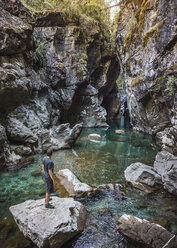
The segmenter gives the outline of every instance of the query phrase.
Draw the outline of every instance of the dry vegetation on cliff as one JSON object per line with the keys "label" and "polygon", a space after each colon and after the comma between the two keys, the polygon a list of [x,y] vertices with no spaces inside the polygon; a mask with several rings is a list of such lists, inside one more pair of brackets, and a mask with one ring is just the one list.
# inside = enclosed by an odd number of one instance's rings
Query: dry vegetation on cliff
{"label": "dry vegetation on cliff", "polygon": [[120,6],[120,10],[116,17],[117,27],[121,21],[122,16],[126,15],[125,14],[125,10],[128,9],[132,9],[134,12],[133,18],[132,16],[130,16],[131,22],[129,29],[129,30],[125,36],[123,48],[123,52],[126,52],[126,48],[127,49],[129,44],[138,36],[142,41],[143,48],[144,47],[145,47],[150,37],[158,37],[160,28],[164,24],[165,20],[158,20],[159,15],[158,11],[153,21],[154,22],[154,26],[152,27],[144,33],[144,29],[146,14],[154,8],[157,9],[158,3],[159,0],[155,0],[152,4],[152,0],[121,0],[119,4]]}
{"label": "dry vegetation on cliff", "polygon": [[91,33],[91,31],[95,25],[99,28],[101,37],[106,49],[112,52],[115,50],[115,38],[110,20],[110,16],[109,9],[106,3],[102,0],[44,0],[46,1],[40,0],[24,0],[26,5],[34,14],[45,11],[58,11],[64,14],[69,18],[74,18],[78,19],[80,24],[86,31],[87,35],[89,35],[89,29]]}

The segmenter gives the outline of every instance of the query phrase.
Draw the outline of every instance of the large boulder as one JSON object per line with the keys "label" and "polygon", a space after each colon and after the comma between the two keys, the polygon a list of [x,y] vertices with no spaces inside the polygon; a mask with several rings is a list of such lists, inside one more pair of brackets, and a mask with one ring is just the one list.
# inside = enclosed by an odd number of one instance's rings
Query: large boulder
{"label": "large boulder", "polygon": [[171,193],[177,195],[177,157],[166,151],[162,151],[157,154],[156,157],[154,164],[154,168],[157,172],[162,178],[162,182],[164,186],[165,189]]}
{"label": "large boulder", "polygon": [[126,181],[130,182],[135,186],[142,185],[146,185],[152,187],[154,187],[161,183],[161,178],[159,174],[151,167],[142,163],[138,162],[132,164],[126,168],[125,173],[124,171]]}
{"label": "large boulder", "polygon": [[142,219],[129,215],[126,214],[122,215],[118,221],[118,223],[117,230],[123,235],[130,239],[139,243],[143,245],[143,247],[156,248],[163,248],[161,247],[168,248],[166,247],[171,248],[177,247],[177,240],[176,236],[172,234],[160,225],[154,223],[150,223],[150,222],[144,219]]}
{"label": "large boulder", "polygon": [[83,205],[79,202],[75,201],[71,198],[64,198],[52,197],[52,204],[56,207],[53,209],[45,209],[45,199],[37,200],[29,200],[17,205],[10,207],[10,210],[17,224],[24,236],[29,238],[40,248],[44,248],[48,247],[53,248],[58,248],[62,246],[66,242],[72,238],[83,230],[85,226],[87,218],[87,212]]}
{"label": "large boulder", "polygon": [[74,144],[80,133],[82,129],[82,124],[77,124],[72,128],[71,128],[69,123],[65,123],[55,127],[54,127],[49,130],[44,129],[38,131],[38,134],[41,140],[40,144],[41,142],[42,148],[41,146],[42,151],[45,151],[51,147],[54,149],[52,150],[57,150],[65,148],[71,148]]}
{"label": "large boulder", "polygon": [[87,193],[93,190],[92,189],[89,185],[88,185],[84,183],[81,183],[75,175],[68,169],[62,169],[64,170],[60,170],[56,175],[56,176],[60,181],[60,182],[65,188],[70,195],[75,196],[82,194]]}
{"label": "large boulder", "polygon": [[7,130],[11,139],[15,141],[18,141],[24,143],[35,143],[38,139],[38,137],[27,127],[21,122],[17,119],[13,118],[9,118],[7,128]]}

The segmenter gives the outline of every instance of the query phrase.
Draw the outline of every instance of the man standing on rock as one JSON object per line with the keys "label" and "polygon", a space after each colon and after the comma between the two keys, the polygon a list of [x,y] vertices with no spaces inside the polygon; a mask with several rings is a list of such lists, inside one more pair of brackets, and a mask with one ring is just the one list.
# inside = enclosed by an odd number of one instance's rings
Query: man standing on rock
{"label": "man standing on rock", "polygon": [[42,169],[44,173],[44,176],[46,184],[46,192],[45,207],[48,208],[54,208],[54,206],[49,203],[50,195],[50,194],[54,192],[54,187],[56,183],[55,182],[53,174],[54,168],[54,164],[52,160],[51,161],[51,157],[53,153],[52,149],[48,149],[47,151],[47,155],[43,160]]}

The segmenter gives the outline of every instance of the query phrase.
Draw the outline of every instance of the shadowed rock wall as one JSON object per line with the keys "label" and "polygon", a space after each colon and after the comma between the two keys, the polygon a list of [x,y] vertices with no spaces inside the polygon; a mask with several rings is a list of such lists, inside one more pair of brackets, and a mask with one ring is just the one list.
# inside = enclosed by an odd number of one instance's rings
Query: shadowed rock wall
{"label": "shadowed rock wall", "polygon": [[[27,8],[18,0],[8,0],[8,5],[5,0],[0,0],[0,77],[0,121],[2,125],[0,129],[0,134],[3,138],[0,144],[0,166],[5,164],[13,168],[17,164],[23,164],[26,157],[35,153],[42,152],[51,146],[56,150],[63,148],[68,148],[72,146],[80,132],[82,126],[95,127],[106,126],[107,115],[115,118],[119,111],[120,105],[117,96],[118,91],[115,83],[120,71],[119,63],[115,55],[113,55],[105,49],[103,40],[100,37],[100,30],[97,23],[90,23],[90,19],[67,16],[60,12],[47,12],[36,14],[32,16]],[[105,98],[110,96],[110,106],[103,104]]]}
{"label": "shadowed rock wall", "polygon": [[128,105],[130,116],[134,129],[152,134],[157,134],[158,140],[162,145],[162,148],[176,154],[177,140],[176,123],[177,117],[177,101],[177,54],[177,14],[176,10],[177,4],[175,0],[170,1],[160,0],[155,1],[151,0],[137,1],[134,0],[130,1],[123,1],[120,13],[118,19],[117,46],[119,53],[122,66],[122,74],[125,79]]}

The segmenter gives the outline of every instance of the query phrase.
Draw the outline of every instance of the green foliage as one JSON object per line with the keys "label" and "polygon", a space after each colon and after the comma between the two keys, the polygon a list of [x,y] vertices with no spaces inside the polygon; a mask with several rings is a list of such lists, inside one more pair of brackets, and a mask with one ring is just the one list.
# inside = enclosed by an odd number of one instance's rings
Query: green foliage
{"label": "green foliage", "polygon": [[164,24],[165,20],[164,20],[160,21],[160,22],[156,24],[147,31],[143,36],[142,41],[142,45],[145,47],[149,38],[152,37],[158,37],[160,31],[160,27]]}
{"label": "green foliage", "polygon": [[124,89],[124,81],[122,77],[120,76],[119,76],[116,82],[119,92],[122,92]]}
{"label": "green foliage", "polygon": [[45,82],[43,81],[45,77],[44,78],[44,74],[45,74],[47,69],[46,60],[46,52],[45,43],[43,42],[38,42],[37,45],[34,55],[34,66],[37,70],[39,76],[41,80],[41,86],[44,87],[45,87]]}
{"label": "green foliage", "polygon": [[87,54],[83,53],[81,54],[77,53],[75,56],[76,65],[77,71],[76,70],[78,77],[82,78],[82,80],[85,80],[87,75],[87,62],[88,58]]}
{"label": "green foliage", "polygon": [[45,43],[43,42],[38,42],[37,45],[36,52],[35,50],[34,57],[34,64],[39,68],[46,68],[46,60],[45,53],[46,55]]}
{"label": "green foliage", "polygon": [[168,76],[166,86],[167,84],[167,88],[165,90],[169,96],[170,96],[177,92],[177,78],[176,77],[172,75],[173,76]]}
{"label": "green foliage", "polygon": [[130,31],[126,34],[123,47],[123,51],[124,53],[126,49],[129,44],[132,40],[135,33],[137,23],[136,22],[132,22],[130,25],[129,30]]}

